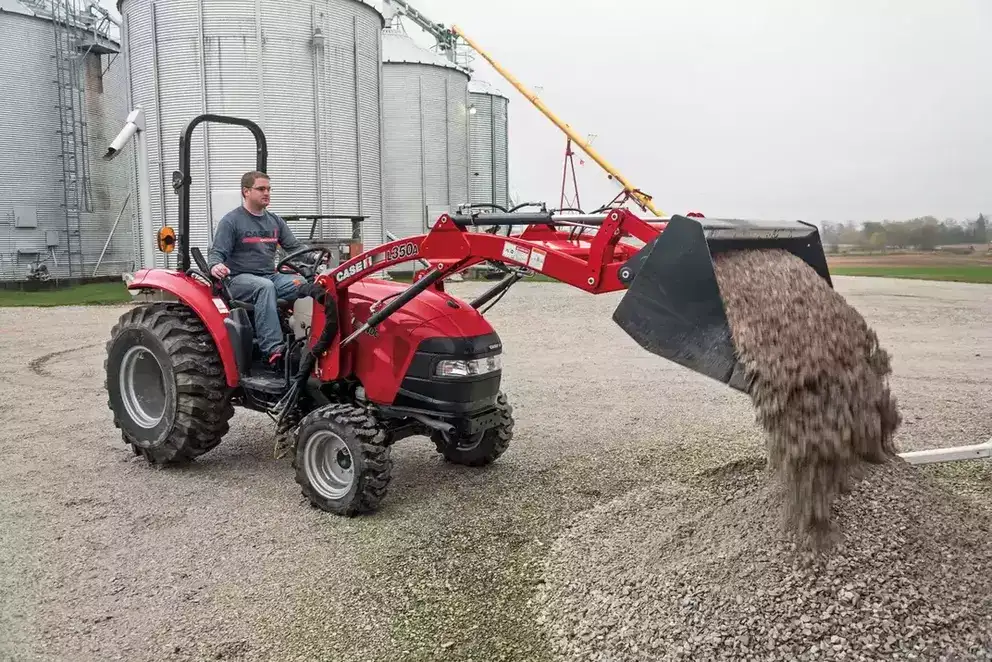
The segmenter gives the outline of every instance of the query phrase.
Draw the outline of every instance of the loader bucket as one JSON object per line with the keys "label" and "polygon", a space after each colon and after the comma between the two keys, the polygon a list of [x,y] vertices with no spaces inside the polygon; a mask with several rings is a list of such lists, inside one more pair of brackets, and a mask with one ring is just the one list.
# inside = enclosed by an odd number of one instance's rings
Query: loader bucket
{"label": "loader bucket", "polygon": [[647,244],[619,270],[619,277],[628,289],[613,315],[614,321],[644,349],[722,382],[746,393],[750,386],[737,359],[719,286],[713,269],[713,256],[726,251],[778,248],[786,250],[803,260],[832,287],[831,281],[818,231],[814,225],[800,222],[759,222],[685,217],[676,214],[660,235]]}

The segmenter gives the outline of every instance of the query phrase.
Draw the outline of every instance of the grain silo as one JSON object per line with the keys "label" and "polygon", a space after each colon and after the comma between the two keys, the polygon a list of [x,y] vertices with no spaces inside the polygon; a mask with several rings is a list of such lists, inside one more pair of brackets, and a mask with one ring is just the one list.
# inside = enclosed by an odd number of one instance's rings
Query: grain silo
{"label": "grain silo", "polygon": [[[177,229],[178,198],[172,187],[172,172],[178,168],[179,134],[193,118],[205,112],[254,120],[265,131],[268,147],[268,168],[273,188],[270,210],[281,215],[364,215],[363,240],[367,247],[382,243],[380,164],[380,86],[382,14],[370,0],[315,0],[303,3],[280,0],[117,0],[123,16],[132,105],[141,104],[146,111],[151,205],[155,228],[165,222]],[[227,212],[241,204],[240,177],[255,166],[255,144],[248,129],[205,122],[196,129],[191,143],[190,242],[206,254],[218,222]],[[321,222],[324,239],[351,236],[350,220]],[[308,222],[289,223],[299,238],[305,241],[312,225]],[[175,253],[165,263],[163,254],[157,254],[158,265],[175,266]]]}
{"label": "grain silo", "polygon": [[100,158],[127,115],[123,58],[118,57],[119,45],[111,36],[113,25],[106,15],[77,0],[0,0],[0,87],[4,92],[0,108],[0,172],[4,173],[0,195],[0,280],[11,281],[91,278],[95,276],[115,276],[134,268],[133,222],[136,206],[128,196],[129,164],[125,161],[107,163]]}
{"label": "grain silo", "polygon": [[507,208],[509,204],[508,187],[508,98],[488,82],[477,79],[469,81],[470,169],[470,199],[473,204],[487,203]]}
{"label": "grain silo", "polygon": [[469,202],[468,179],[469,166],[468,145],[469,76],[465,69],[443,57],[419,46],[400,28],[387,28],[382,34],[383,54],[383,203],[385,224],[388,231],[398,237],[423,233],[442,213],[452,211]]}

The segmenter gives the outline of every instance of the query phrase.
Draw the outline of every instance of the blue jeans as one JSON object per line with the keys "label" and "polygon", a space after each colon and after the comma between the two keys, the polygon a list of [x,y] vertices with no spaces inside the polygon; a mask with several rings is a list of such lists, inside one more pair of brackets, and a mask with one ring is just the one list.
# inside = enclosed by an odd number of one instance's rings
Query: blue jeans
{"label": "blue jeans", "polygon": [[297,289],[305,282],[302,276],[276,273],[265,276],[259,276],[251,274],[239,274],[232,277],[228,285],[232,298],[253,304],[254,308],[253,314],[256,334],[260,348],[266,357],[284,341],[276,304],[277,299],[283,299],[292,302],[298,298]]}

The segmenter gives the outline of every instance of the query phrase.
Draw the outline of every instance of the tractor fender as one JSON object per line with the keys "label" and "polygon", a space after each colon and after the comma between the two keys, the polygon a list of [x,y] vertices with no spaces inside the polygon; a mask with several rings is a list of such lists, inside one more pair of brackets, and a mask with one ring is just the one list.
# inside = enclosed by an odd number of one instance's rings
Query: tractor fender
{"label": "tractor fender", "polygon": [[221,299],[214,296],[206,285],[180,272],[155,269],[143,269],[136,272],[133,279],[127,286],[129,290],[154,289],[172,294],[194,311],[207,328],[217,348],[224,369],[227,385],[233,388],[239,384],[239,373],[234,351],[227,332],[224,321],[228,314],[228,310]]}

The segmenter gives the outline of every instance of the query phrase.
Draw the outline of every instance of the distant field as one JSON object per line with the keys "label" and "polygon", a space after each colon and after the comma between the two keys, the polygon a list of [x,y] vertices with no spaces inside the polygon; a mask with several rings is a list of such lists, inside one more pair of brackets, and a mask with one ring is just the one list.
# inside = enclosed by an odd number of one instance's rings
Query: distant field
{"label": "distant field", "polygon": [[12,290],[0,290],[0,307],[12,307],[35,306],[45,307],[52,306],[113,304],[131,302],[132,298],[123,282],[99,282],[70,287],[31,292]]}
{"label": "distant field", "polygon": [[[827,255],[828,264],[832,274],[843,276],[860,276],[936,280],[992,284],[992,257],[981,251],[970,255],[963,255],[915,253],[866,255]],[[94,283],[71,287],[32,292],[0,289],[0,307],[91,305],[127,303],[133,301],[122,281]],[[532,282],[541,282],[553,280],[540,274],[533,274],[527,279]],[[399,282],[409,281],[409,278],[398,277]]]}
{"label": "distant field", "polygon": [[992,256],[979,253],[963,256],[943,254],[909,253],[903,254],[826,256],[832,273],[839,275],[921,279],[981,283],[992,283]]}

